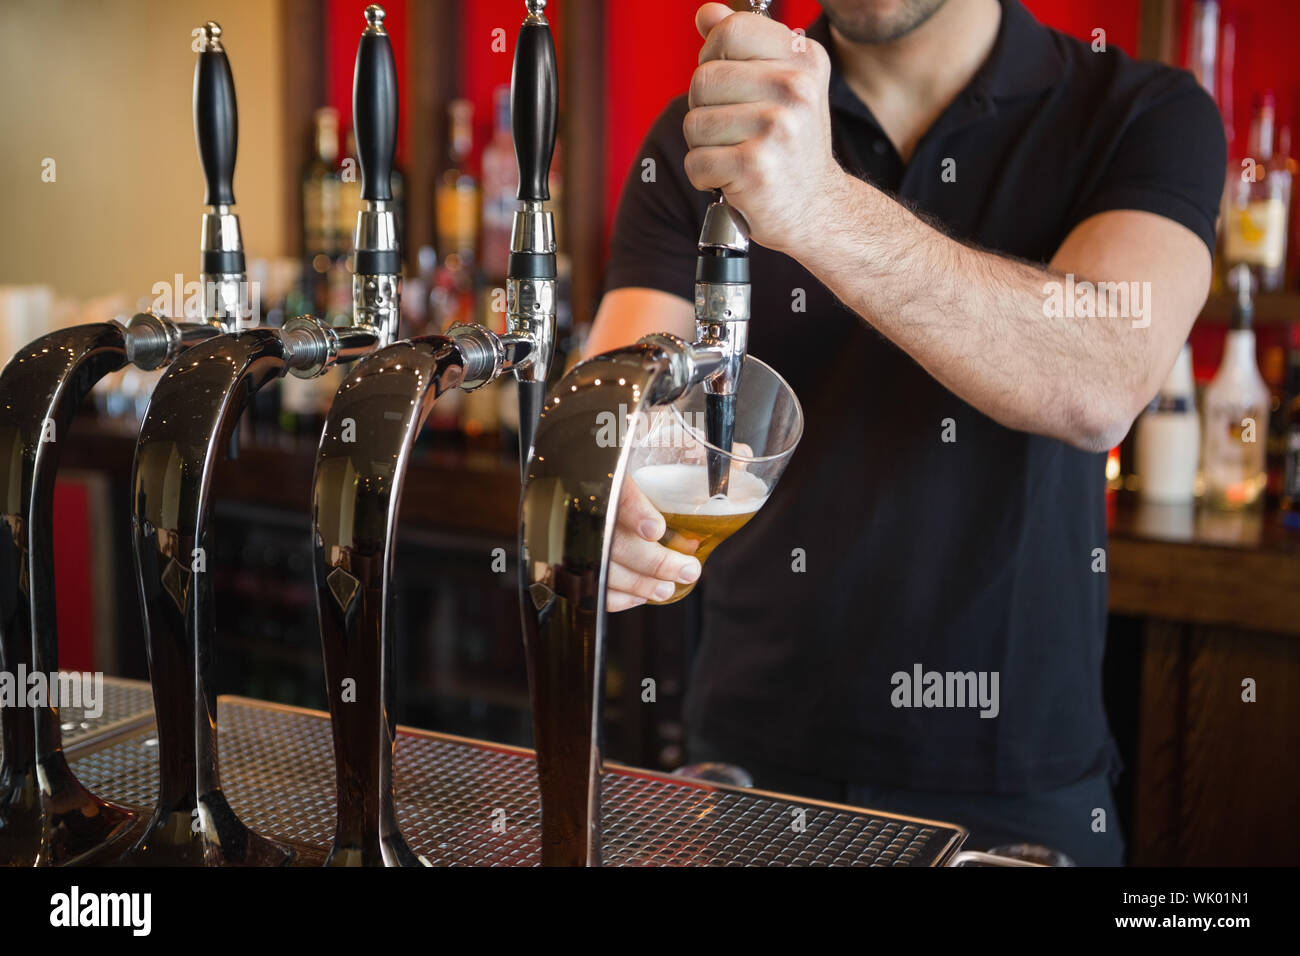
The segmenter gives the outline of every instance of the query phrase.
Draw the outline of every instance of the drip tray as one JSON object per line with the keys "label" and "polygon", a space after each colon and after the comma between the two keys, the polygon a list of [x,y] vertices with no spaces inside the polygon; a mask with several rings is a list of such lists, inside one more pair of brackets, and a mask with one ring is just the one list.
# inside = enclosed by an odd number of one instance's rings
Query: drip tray
{"label": "drip tray", "polygon": [[[606,865],[936,866],[944,864],[967,834],[952,825],[705,783],[607,764],[603,784],[603,860]],[[540,851],[539,799],[533,751],[399,727],[395,764],[398,816],[409,846],[431,865],[536,866]],[[299,846],[303,863],[319,862],[332,841],[335,800],[332,744],[328,714],[239,698],[222,697],[219,706],[220,763],[224,789],[234,811],[257,832]],[[100,796],[148,814],[156,802],[157,744],[150,724],[69,751],[69,759],[77,776]]]}
{"label": "drip tray", "polygon": [[150,684],[146,682],[104,677],[102,706],[95,707],[99,714],[91,716],[84,707],[65,706],[59,709],[63,746],[67,751],[135,729],[152,726],[153,702]]}

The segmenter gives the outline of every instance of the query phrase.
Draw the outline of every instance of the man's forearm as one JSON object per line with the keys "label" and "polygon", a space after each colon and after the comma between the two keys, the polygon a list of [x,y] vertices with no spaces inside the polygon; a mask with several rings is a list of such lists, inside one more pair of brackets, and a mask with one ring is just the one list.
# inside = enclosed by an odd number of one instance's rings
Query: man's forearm
{"label": "man's forearm", "polygon": [[872,186],[846,174],[827,198],[818,241],[791,252],[850,308],[905,351],[953,393],[1006,427],[1057,437],[1079,447],[1099,451],[1121,439],[1150,380],[1149,334],[1129,317],[1047,318],[1044,307],[1055,283],[1065,295],[1066,276],[1050,270],[968,247],[942,234]]}

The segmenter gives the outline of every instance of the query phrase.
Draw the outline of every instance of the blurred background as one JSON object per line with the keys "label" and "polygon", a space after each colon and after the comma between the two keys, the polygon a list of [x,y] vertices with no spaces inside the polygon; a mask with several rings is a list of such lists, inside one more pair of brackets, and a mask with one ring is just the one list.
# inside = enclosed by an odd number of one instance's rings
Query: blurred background
{"label": "blurred background", "polygon": [[[1292,136],[1300,105],[1300,5],[1290,0],[1023,0],[1040,21],[1093,43],[1192,69],[1218,102],[1231,146],[1214,291],[1171,382],[1109,461],[1111,622],[1106,704],[1128,768],[1119,796],[1134,863],[1282,862],[1300,853],[1298,795],[1300,730],[1300,495],[1287,487],[1288,458],[1300,464],[1300,243],[1294,241]],[[235,74],[240,123],[234,193],[263,322],[350,310],[349,245],[360,192],[350,139],[352,70],[365,4],[362,0],[8,0],[0,6],[0,122],[6,145],[0,153],[0,356],[60,325],[120,318],[150,306],[179,317],[196,279],[203,185],[194,144],[191,101],[197,27],[216,19]],[[417,726],[526,745],[531,731],[512,564],[502,575],[495,555],[514,560],[518,487],[512,397],[504,384],[439,400],[408,474],[401,525],[400,721]],[[388,0],[386,23],[396,54],[401,99],[397,178],[404,257],[403,334],[420,334],[466,318],[504,327],[500,303],[516,182],[506,97],[523,0]],[[217,473],[222,690],[323,709],[323,676],[315,619],[306,512],[315,444],[337,377],[289,379],[261,391],[240,430],[238,455]],[[692,23],[697,0],[549,0],[561,67],[561,136],[552,178],[562,260],[558,373],[576,358],[600,297],[609,231],[620,191],[652,120],[689,82],[701,43]],[[130,370],[104,380],[68,446],[56,499],[60,630],[64,666],[147,677],[124,506],[136,431],[156,377]],[[608,756],[666,770],[683,762],[681,707],[696,639],[696,597],[671,607],[618,615],[609,653]],[[1251,362],[1269,425],[1258,458],[1225,479],[1204,456],[1204,418],[1225,395],[1214,383],[1222,366]],[[815,0],[773,0],[774,17],[804,27],[819,13]],[[641,677],[655,675],[660,697],[652,709],[638,702]],[[1243,186],[1239,174],[1242,157],[1254,158],[1263,174]],[[1257,703],[1242,705],[1241,678],[1261,681]]]}

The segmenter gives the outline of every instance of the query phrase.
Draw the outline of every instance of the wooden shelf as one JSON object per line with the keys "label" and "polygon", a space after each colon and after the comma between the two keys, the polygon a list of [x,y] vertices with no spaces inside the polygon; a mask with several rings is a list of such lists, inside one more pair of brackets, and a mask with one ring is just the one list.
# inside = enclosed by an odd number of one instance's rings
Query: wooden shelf
{"label": "wooden shelf", "polygon": [[[1255,302],[1255,324],[1260,325],[1284,325],[1300,321],[1300,292],[1292,291],[1275,292],[1257,295]],[[1227,324],[1231,316],[1233,305],[1233,295],[1223,293],[1211,295],[1200,315],[1198,322],[1210,324]]]}

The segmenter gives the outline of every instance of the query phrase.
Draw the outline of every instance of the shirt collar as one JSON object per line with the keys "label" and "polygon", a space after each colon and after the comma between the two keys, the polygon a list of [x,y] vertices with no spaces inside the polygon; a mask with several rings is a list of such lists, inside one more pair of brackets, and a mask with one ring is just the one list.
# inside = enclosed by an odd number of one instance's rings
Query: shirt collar
{"label": "shirt collar", "polygon": [[[1053,31],[1040,24],[1019,0],[1001,0],[1002,14],[994,47],[988,59],[967,87],[973,93],[986,94],[996,99],[1007,99],[1039,92],[1058,83],[1064,72],[1064,62]],[[832,67],[830,102],[833,107],[873,121],[869,110],[849,87],[842,74],[831,38],[828,19],[823,12],[807,30],[805,34],[823,45],[830,56]]]}

